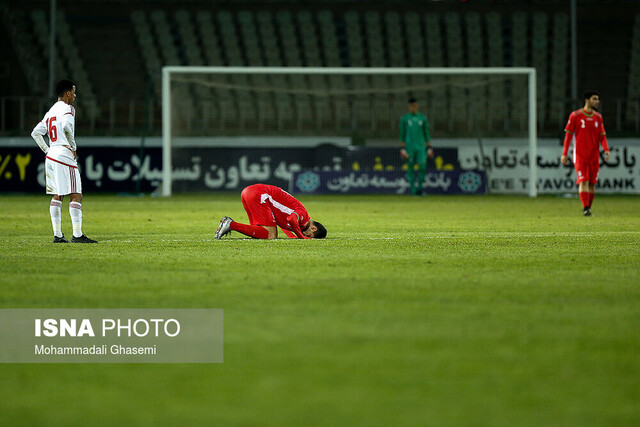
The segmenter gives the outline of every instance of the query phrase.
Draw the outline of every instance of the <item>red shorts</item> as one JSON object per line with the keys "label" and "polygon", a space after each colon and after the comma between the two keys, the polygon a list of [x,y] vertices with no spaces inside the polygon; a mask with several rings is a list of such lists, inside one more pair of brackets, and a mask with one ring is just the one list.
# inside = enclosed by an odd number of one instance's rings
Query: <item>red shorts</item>
{"label": "red shorts", "polygon": [[599,157],[592,161],[585,161],[582,159],[576,159],[574,165],[577,175],[577,184],[584,182],[588,182],[595,185],[597,181],[599,169]]}
{"label": "red shorts", "polygon": [[261,195],[266,193],[259,183],[247,187],[242,191],[241,196],[242,203],[247,214],[251,225],[255,225],[275,227],[277,226],[275,218],[272,212],[270,204],[266,203],[261,203]]}

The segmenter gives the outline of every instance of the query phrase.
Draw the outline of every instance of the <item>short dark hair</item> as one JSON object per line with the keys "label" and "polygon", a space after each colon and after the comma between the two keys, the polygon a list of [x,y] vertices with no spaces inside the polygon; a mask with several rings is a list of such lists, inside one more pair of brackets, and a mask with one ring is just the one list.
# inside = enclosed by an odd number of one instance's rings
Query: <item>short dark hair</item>
{"label": "short dark hair", "polygon": [[588,90],[584,92],[583,100],[584,98],[585,100],[589,99],[593,96],[596,95],[599,97],[600,95],[598,90]]}
{"label": "short dark hair", "polygon": [[317,229],[314,233],[314,238],[317,239],[322,239],[326,237],[327,233],[327,231],[325,227],[320,223],[316,221],[313,221],[313,223],[316,227]]}
{"label": "short dark hair", "polygon": [[63,96],[65,92],[73,90],[73,86],[76,84],[72,81],[67,79],[64,79],[57,82],[55,87],[56,95],[59,97]]}
{"label": "short dark hair", "polygon": [[418,100],[414,97],[410,97],[408,100],[409,105],[411,103],[416,103],[417,101]]}

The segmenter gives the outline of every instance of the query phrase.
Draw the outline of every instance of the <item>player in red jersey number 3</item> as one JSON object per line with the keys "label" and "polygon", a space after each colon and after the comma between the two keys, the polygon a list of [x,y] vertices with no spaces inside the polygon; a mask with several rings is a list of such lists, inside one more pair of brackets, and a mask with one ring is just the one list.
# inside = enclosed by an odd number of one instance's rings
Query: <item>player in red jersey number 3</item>
{"label": "player in red jersey number 3", "polygon": [[602,115],[596,111],[599,104],[599,93],[595,91],[587,91],[584,95],[585,104],[583,108],[572,112],[565,128],[565,139],[561,161],[565,166],[568,161],[569,146],[573,141],[573,161],[577,176],[577,183],[579,187],[579,196],[582,203],[584,216],[592,216],[591,207],[594,199],[599,167],[600,156],[599,147],[601,143],[604,153],[604,160],[608,163],[610,152],[607,141]]}
{"label": "player in red jersey number 3", "polygon": [[236,231],[250,237],[261,239],[277,239],[277,227],[281,228],[286,235],[291,238],[310,239],[320,239],[326,237],[327,231],[321,223],[312,220],[303,204],[294,197],[280,188],[275,186],[263,184],[256,184],[246,187],[241,194],[241,200],[249,218],[250,224],[244,224],[233,221],[230,217],[223,217],[215,235],[215,239],[220,239],[231,231]]}

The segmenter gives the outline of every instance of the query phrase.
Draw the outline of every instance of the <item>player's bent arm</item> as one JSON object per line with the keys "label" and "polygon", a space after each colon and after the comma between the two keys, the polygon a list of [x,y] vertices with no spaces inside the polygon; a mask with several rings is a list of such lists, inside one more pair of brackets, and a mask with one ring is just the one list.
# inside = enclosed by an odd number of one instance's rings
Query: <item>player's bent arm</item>
{"label": "player's bent arm", "polygon": [[63,131],[64,131],[71,148],[71,149],[74,153],[74,158],[75,156],[75,152],[77,148],[75,140],[75,131],[74,133],[75,124],[74,120],[71,116],[71,118],[67,119],[63,127]]}
{"label": "player's bent arm", "polygon": [[310,238],[304,235],[301,230],[299,223],[299,218],[298,214],[295,212],[293,213],[287,217],[287,221],[288,225],[293,233],[299,238],[304,239],[310,239]]}
{"label": "player's bent arm", "polygon": [[32,133],[32,137],[41,150],[46,154],[48,153],[49,148],[45,142],[43,136],[35,133]]}
{"label": "player's bent arm", "polygon": [[49,149],[49,148],[44,140],[43,135],[46,134],[46,126],[40,121],[33,130],[31,134],[32,138],[34,139],[36,143],[46,155]]}

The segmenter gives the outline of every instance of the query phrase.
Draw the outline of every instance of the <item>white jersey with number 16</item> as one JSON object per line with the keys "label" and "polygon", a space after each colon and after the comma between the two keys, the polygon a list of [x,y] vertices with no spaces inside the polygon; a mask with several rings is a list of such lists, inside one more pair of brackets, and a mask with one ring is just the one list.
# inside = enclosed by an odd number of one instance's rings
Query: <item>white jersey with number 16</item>
{"label": "white jersey with number 16", "polygon": [[37,124],[32,133],[36,133],[40,135],[48,134],[50,147],[59,146],[68,146],[72,151],[76,151],[76,146],[74,133],[75,131],[75,111],[74,107],[62,101],[57,101],[45,115],[42,121]]}

